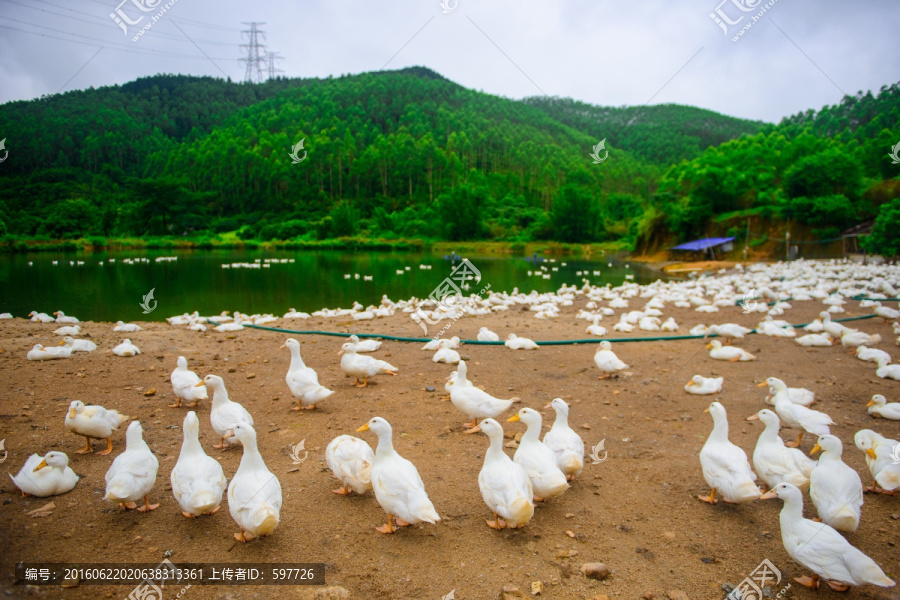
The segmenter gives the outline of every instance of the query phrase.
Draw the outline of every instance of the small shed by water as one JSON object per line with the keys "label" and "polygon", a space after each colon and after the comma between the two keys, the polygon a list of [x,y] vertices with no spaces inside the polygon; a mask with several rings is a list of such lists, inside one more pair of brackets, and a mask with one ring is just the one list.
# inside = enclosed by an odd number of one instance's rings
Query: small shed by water
{"label": "small shed by water", "polygon": [[733,250],[733,241],[737,238],[733,237],[717,237],[715,238],[705,238],[684,243],[670,248],[673,253],[680,253],[681,258],[689,258],[698,259],[707,257],[712,260],[716,259],[715,251],[724,253]]}

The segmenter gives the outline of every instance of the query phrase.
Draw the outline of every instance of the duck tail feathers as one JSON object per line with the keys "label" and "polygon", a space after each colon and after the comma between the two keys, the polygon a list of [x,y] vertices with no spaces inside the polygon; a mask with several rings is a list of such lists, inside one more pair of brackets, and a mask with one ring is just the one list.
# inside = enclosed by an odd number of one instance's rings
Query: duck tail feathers
{"label": "duck tail feathers", "polygon": [[419,520],[433,524],[442,521],[424,490],[410,498],[410,507],[412,514],[416,516]]}
{"label": "duck tail feathers", "polygon": [[271,504],[266,503],[258,508],[255,512],[252,521],[255,526],[258,535],[269,535],[274,531],[279,522],[279,517],[278,512]]}
{"label": "duck tail feathers", "polygon": [[509,521],[511,526],[515,526],[526,523],[531,519],[534,513],[534,504],[525,498],[517,498],[510,504],[510,515],[507,520]]}
{"label": "duck tail feathers", "polygon": [[219,505],[221,499],[210,489],[201,489],[196,492],[191,500],[191,505],[198,513],[203,514],[209,513]]}

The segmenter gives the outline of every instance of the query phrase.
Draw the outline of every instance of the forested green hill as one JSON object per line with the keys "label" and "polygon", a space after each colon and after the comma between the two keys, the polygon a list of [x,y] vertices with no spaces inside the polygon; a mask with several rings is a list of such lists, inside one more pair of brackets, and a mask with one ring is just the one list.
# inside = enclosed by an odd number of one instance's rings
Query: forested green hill
{"label": "forested green hill", "polygon": [[669,104],[647,106],[617,107],[596,106],[568,98],[544,97],[525,98],[524,103],[539,108],[555,119],[572,127],[590,134],[598,139],[607,138],[623,149],[633,152],[636,156],[654,164],[665,167],[686,159],[693,159],[709,146],[714,146],[746,134],[755,134],[763,128],[764,123],[744,120],[695,107]]}
{"label": "forested green hill", "polygon": [[[278,79],[255,85],[179,75],[158,75],[119,86],[78,91],[0,106],[0,125],[10,157],[0,165],[0,235],[53,238],[88,236],[210,236],[236,231],[242,239],[321,239],[353,235],[382,238],[414,237],[427,239],[578,242],[620,240],[625,244],[700,235],[719,226],[714,216],[733,211],[769,211],[773,218],[819,219],[823,236],[845,221],[874,215],[885,201],[897,197],[896,169],[885,156],[897,131],[898,86],[847,99],[841,105],[788,118],[778,125],[763,125],[688,106],[598,107],[568,99],[537,98],[515,101],[466,89],[423,67],[321,79]],[[590,154],[603,137],[606,141],[596,165]]]}

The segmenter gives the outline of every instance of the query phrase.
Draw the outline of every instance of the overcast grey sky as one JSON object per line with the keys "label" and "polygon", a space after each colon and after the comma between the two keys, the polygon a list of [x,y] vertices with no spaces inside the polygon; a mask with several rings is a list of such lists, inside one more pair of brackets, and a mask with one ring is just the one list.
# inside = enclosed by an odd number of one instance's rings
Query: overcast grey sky
{"label": "overcast grey sky", "polygon": [[[442,0],[391,0],[384,2],[349,0],[178,0],[136,43],[130,40],[168,0],[73,0],[0,0],[0,103],[68,90],[119,84],[161,72],[244,78],[240,46],[243,21],[263,21],[268,49],[285,57],[278,65],[288,77],[316,77],[423,65],[466,87],[516,99],[536,95],[567,96],[598,105],[690,104],[741,117],[775,122],[797,112],[839,102],[842,96],[900,81],[899,2],[895,0],[851,2],[832,0],[563,0]],[[117,10],[137,25],[127,25],[127,34],[109,15]],[[731,40],[746,24],[752,24],[736,42]],[[142,13],[137,4],[155,9]]]}

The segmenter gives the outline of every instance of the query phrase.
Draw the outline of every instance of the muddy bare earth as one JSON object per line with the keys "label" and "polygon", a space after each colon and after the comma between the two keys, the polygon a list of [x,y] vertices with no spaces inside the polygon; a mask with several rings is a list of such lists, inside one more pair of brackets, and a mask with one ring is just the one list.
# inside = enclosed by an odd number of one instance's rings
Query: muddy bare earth
{"label": "muddy bare earth", "polygon": [[[571,403],[571,423],[590,448],[605,439],[604,462],[588,464],[566,493],[539,506],[524,529],[495,531],[484,524],[490,516],[476,481],[487,445],[486,436],[462,434],[463,415],[441,397],[450,365],[434,364],[419,343],[386,342],[374,355],[399,367],[398,377],[377,376],[366,389],[356,389],[341,371],[338,354],[342,338],[298,334],[304,359],[336,393],[313,411],[296,412],[284,378],[290,359],[281,333],[258,330],[202,334],[160,323],[142,323],[143,332],[114,334],[110,323],[84,322],[84,330],[101,347],[63,360],[30,363],[24,356],[35,343],[54,344],[56,325],[14,320],[0,321],[0,436],[8,453],[2,468],[16,473],[30,453],[62,450],[81,479],[72,493],[49,499],[22,497],[8,479],[0,484],[0,598],[127,598],[133,586],[28,587],[14,583],[14,563],[159,563],[168,552],[172,563],[324,563],[327,588],[247,585],[191,587],[182,594],[185,599],[317,598],[465,600],[499,598],[505,585],[521,590],[506,597],[532,597],[533,582],[541,582],[540,599],[663,598],[723,599],[723,584],[737,585],[766,558],[781,571],[781,583],[769,582],[775,595],[806,571],[788,557],[781,543],[778,499],[739,505],[701,503],[696,495],[708,493],[697,455],[713,424],[703,411],[712,398],[686,394],[684,384],[694,374],[725,376],[724,391],[717,396],[728,410],[731,439],[750,455],[763,426],[744,419],[764,406],[765,391],[755,385],[771,375],[816,391],[818,408],[835,418],[834,432],[844,443],[844,460],[871,484],[863,453],[853,445],[853,433],[867,427],[897,440],[900,422],[875,419],[866,414],[865,403],[875,392],[900,401],[900,382],[876,378],[874,364],[861,362],[841,347],[805,349],[788,340],[752,335],[739,344],[758,356],[757,362],[733,363],[710,360],[702,340],[614,343],[614,351],[632,367],[618,378],[600,381],[592,359],[596,345],[545,346],[536,351],[513,351],[501,346],[463,346],[459,352],[469,361],[469,379],[497,396],[523,398],[520,405],[541,409],[557,395]],[[232,397],[254,414],[262,456],[283,486],[282,521],[272,536],[241,544],[231,536],[237,529],[225,503],[217,515],[184,519],[170,489],[169,476],[180,449],[185,408],[168,408],[174,397],[168,378],[180,354],[199,375],[221,374]],[[345,497],[330,493],[337,485],[323,462],[324,448],[337,434],[356,434],[375,446],[374,434],[354,431],[377,414],[393,424],[395,449],[417,466],[442,522],[404,528],[390,536],[374,531],[386,518],[372,495]],[[126,512],[104,499],[104,472],[124,446],[124,427],[114,434],[112,455],[75,454],[84,441],[64,430],[64,412],[73,399],[115,408],[142,422],[146,440],[161,462],[151,500],[161,506],[151,513]],[[859,530],[845,536],[895,579],[900,578],[900,496],[866,494]],[[518,310],[457,321],[446,334],[474,340],[480,326],[541,340],[585,338],[586,323],[573,317],[586,301],[581,297],[556,320],[536,320],[532,312]],[[317,318],[274,323],[275,327],[416,336],[422,332],[405,314],[366,322]],[[684,334],[696,323],[735,322],[754,327],[759,315],[743,315],[738,307],[712,315],[667,307]],[[241,447],[219,452],[209,421],[209,401],[199,407],[202,446],[233,476],[240,460]],[[879,347],[900,358],[889,324],[872,318],[853,325],[886,338]],[[824,307],[818,302],[800,302],[783,317],[795,323],[807,323]],[[844,598],[898,599],[900,591],[866,586],[845,593]],[[118,358],[109,350],[127,336],[143,350],[136,358]],[[826,588],[814,593],[794,583],[780,598],[838,597]],[[583,577],[581,565],[604,562],[612,573],[603,581]],[[291,447],[303,440],[310,455],[298,467],[290,456]],[[501,416],[507,433],[524,432],[523,424],[504,422],[513,410]],[[47,516],[28,515],[51,501],[56,505]],[[808,453],[815,441],[807,436],[802,447]],[[806,516],[816,516],[807,496]],[[553,411],[544,409],[546,431]],[[851,307],[844,317],[866,313]]]}

